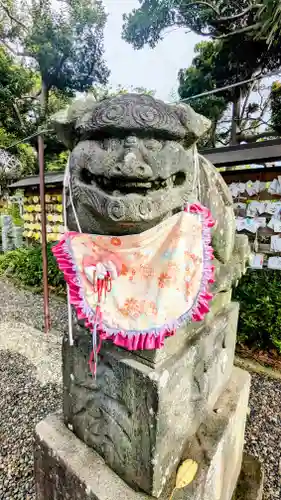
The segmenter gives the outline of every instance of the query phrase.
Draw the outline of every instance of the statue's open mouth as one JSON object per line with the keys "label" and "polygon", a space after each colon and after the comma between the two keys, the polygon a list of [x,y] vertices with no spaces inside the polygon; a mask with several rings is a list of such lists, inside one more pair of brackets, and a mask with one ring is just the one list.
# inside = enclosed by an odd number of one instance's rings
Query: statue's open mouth
{"label": "statue's open mouth", "polygon": [[169,189],[182,186],[186,180],[186,176],[184,172],[179,172],[172,175],[166,179],[162,179],[160,178],[152,180],[140,180],[136,178],[113,177],[109,178],[101,175],[96,176],[86,169],[81,170],[81,180],[88,185],[95,185],[105,192],[111,195],[126,194],[134,193],[144,195],[152,191],[157,191],[163,189]]}

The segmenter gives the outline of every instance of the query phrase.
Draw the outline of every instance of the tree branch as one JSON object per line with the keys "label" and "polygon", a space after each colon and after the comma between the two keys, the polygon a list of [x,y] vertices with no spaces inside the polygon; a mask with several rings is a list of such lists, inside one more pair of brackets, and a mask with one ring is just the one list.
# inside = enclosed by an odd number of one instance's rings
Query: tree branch
{"label": "tree branch", "polygon": [[253,4],[251,5],[239,13],[230,16],[220,17],[219,18],[212,21],[212,24],[216,25],[219,24],[234,21],[240,19],[246,15],[247,14],[254,10],[257,10],[262,7],[262,4]]}
{"label": "tree branch", "polygon": [[240,115],[240,122],[244,121],[243,120],[244,114],[249,101],[250,96],[256,83],[256,80],[254,80],[251,84],[249,89],[248,90],[247,96],[245,98]]}
{"label": "tree branch", "polygon": [[219,12],[217,8],[213,5],[206,1],[201,0],[203,1],[198,0],[198,1],[193,2],[184,6],[184,8],[191,8],[198,5],[200,6],[204,6],[211,9],[217,15],[219,15]]}
{"label": "tree branch", "polygon": [[273,130],[274,131],[266,131],[259,134],[253,135],[251,136],[250,134],[249,136],[241,134],[238,135],[237,138],[239,142],[246,142],[251,143],[263,138],[280,137],[280,134],[279,134]]}
{"label": "tree branch", "polygon": [[219,36],[215,38],[220,39],[224,39],[230,37],[230,36],[234,36],[238,34],[245,33],[255,30],[256,30],[259,28],[261,28],[262,24],[263,23],[259,22],[258,23],[248,26],[246,26],[242,28],[237,30],[223,35],[219,35]]}
{"label": "tree branch", "polygon": [[23,31],[27,31],[27,27],[18,19],[11,13],[9,8],[6,6],[2,0],[0,0],[0,6],[1,6],[3,10],[10,19],[10,20],[14,22],[20,26],[25,30]]}
{"label": "tree branch", "polygon": [[218,138],[217,136],[216,141],[224,146],[230,145],[229,144],[229,142],[226,138],[225,142],[222,138]]}
{"label": "tree branch", "polygon": [[[257,127],[261,125],[261,124],[264,125],[268,126],[270,123],[270,121],[266,121],[261,118],[262,117],[254,118],[249,117],[247,120],[248,121],[258,121],[260,122],[259,125],[251,127],[248,129],[246,130],[249,130],[253,128],[259,128]],[[245,130],[244,128],[243,131]]]}
{"label": "tree branch", "polygon": [[1,44],[3,45],[14,55],[18,57],[26,57],[24,56],[31,57],[29,56],[31,55],[26,52],[19,52],[15,49],[9,44],[4,40],[0,40],[0,46]]}
{"label": "tree branch", "polygon": [[15,101],[13,104],[13,108],[15,112],[19,122],[23,130],[25,130],[25,128],[26,128],[22,118],[20,112],[16,103]]}
{"label": "tree branch", "polygon": [[[254,10],[258,10],[264,6],[260,3],[258,4],[252,4],[240,12],[229,16],[225,16],[219,17],[216,19],[212,21],[212,24],[216,25],[233,21],[240,19],[246,15]],[[220,16],[220,14],[219,9],[210,3],[206,1],[202,0],[203,1],[199,0],[198,1],[192,2],[184,6],[183,10],[191,8],[195,6],[204,6],[212,10],[216,15],[216,16]]]}
{"label": "tree branch", "polygon": [[19,100],[17,101],[28,100],[28,99],[35,100],[39,98],[37,97],[39,97],[41,93],[41,89],[39,90],[35,93],[36,94],[22,96],[16,100]]}

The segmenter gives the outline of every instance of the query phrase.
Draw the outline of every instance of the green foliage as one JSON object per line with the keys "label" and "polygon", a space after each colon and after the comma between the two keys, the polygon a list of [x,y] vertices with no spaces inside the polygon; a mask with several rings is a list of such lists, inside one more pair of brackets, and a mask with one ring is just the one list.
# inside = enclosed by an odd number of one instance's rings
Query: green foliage
{"label": "green foliage", "polygon": [[[210,41],[197,45],[197,54],[190,68],[183,70],[179,73],[180,86],[179,93],[182,98],[209,90],[224,87],[240,81],[250,79],[256,75],[279,69],[281,65],[281,39],[279,26],[279,36],[275,37],[274,42],[269,46],[265,38],[259,36],[252,27],[256,22],[258,7],[255,3],[247,0],[240,2],[225,0],[219,2],[212,0],[206,2],[197,0],[140,0],[140,6],[124,16],[123,38],[137,49],[141,49],[146,44],[153,48],[160,41],[167,28],[174,27],[185,27],[200,35],[209,36]],[[215,142],[216,134],[216,121],[221,115],[227,104],[233,104],[233,114],[229,121],[228,131],[224,129],[221,135],[224,145],[230,138],[230,127],[232,131],[231,137],[234,144],[250,139],[252,143],[259,138],[262,132],[267,136],[269,131],[264,128],[264,119],[267,110],[259,103],[260,120],[250,107],[249,97],[252,91],[259,90],[249,83],[215,95],[190,102],[199,112],[204,109],[204,114],[213,120],[214,125],[212,133],[211,142]],[[264,4],[277,3],[276,0],[264,0]],[[275,13],[281,9],[278,1],[278,8]],[[262,123],[263,129],[258,130]],[[277,135],[273,130],[272,136]],[[266,13],[270,16],[269,9]]]}
{"label": "green foliage", "polygon": [[[216,59],[218,55],[221,43],[210,41],[198,43],[195,47],[195,51],[196,55],[192,62],[192,66],[184,70],[180,70],[179,75],[179,88],[178,92],[181,99],[185,99],[194,95],[202,93],[213,89],[217,86],[215,71]],[[227,108],[229,101],[229,97],[227,93],[216,95],[216,94],[192,100],[191,104],[194,110],[199,113],[204,115],[212,121],[213,126],[211,130],[204,140],[202,147],[215,146],[217,137],[216,128],[219,121],[222,117]]]}
{"label": "green foliage", "polygon": [[[43,274],[42,253],[41,246],[38,246],[30,248],[22,248],[8,252],[0,256],[0,275],[4,275],[14,280],[23,286],[27,287],[31,287],[37,292],[42,291],[43,287]],[[58,269],[55,259],[51,251],[51,247],[48,245],[48,281],[50,287],[55,289],[58,294],[65,289],[64,279],[62,274]]]}
{"label": "green foliage", "polygon": [[[1,48],[0,57],[0,125],[7,135],[12,134],[17,141],[38,131],[39,124],[46,128],[47,117],[66,106],[76,93],[86,91],[95,84],[106,84],[109,72],[103,59],[103,32],[106,21],[106,16],[101,0],[67,0],[55,4],[49,0],[21,0],[2,0],[0,12],[0,43],[5,49]],[[45,160],[51,165],[58,162],[57,157],[65,150],[53,133],[45,135]],[[38,170],[37,162],[24,161],[23,175],[34,173]],[[20,145],[19,149],[21,161],[30,151]],[[29,143],[37,150],[37,138],[33,138]],[[0,148],[5,143],[0,141]]]}
{"label": "green foliage", "polygon": [[281,7],[280,0],[262,0],[260,9],[258,10],[256,18],[257,24],[255,28],[256,32],[256,38],[266,38],[267,42],[269,46],[275,43],[278,43],[278,38],[280,37],[281,15]]}
{"label": "green foliage", "polygon": [[[7,133],[17,133],[19,129],[25,129],[27,126],[27,121],[21,116],[27,114],[31,109],[31,102],[27,99],[23,99],[23,96],[27,96],[31,91],[35,82],[35,73],[30,68],[26,68],[15,62],[13,58],[0,46],[0,127],[3,127]],[[24,134],[24,130],[21,130],[22,134]]]}
{"label": "green foliage", "polygon": [[259,271],[251,271],[243,277],[238,287],[234,292],[234,299],[240,302],[240,313],[238,329],[238,341],[243,344],[256,348],[276,348],[281,355],[281,271],[261,270]]}
{"label": "green foliage", "polygon": [[46,90],[57,89],[63,91],[85,91],[96,82],[105,84],[109,73],[103,58],[103,32],[106,21],[106,16],[101,0],[67,0],[56,6],[49,0],[34,0],[30,2],[23,2],[23,6],[15,0],[3,0],[4,12],[0,37],[6,44],[15,43],[22,47],[25,56],[32,58],[40,75],[41,80]]}
{"label": "green foliage", "polygon": [[[30,68],[26,68],[15,62],[11,56],[0,46],[0,148],[6,148],[17,142],[30,132],[32,122],[30,117],[32,101],[27,98],[35,83],[35,74]],[[36,155],[34,149],[28,144],[21,143],[8,151],[17,157],[21,161],[21,166],[13,180],[34,172],[36,161]],[[8,171],[7,174],[7,183],[2,177],[0,188],[4,188],[10,179]]]}
{"label": "green foliage", "polygon": [[277,130],[281,135],[281,82],[277,81],[273,83],[271,90],[270,98],[271,112],[271,118],[272,124],[275,130]]}
{"label": "green foliage", "polygon": [[117,96],[117,95],[130,93],[145,94],[149,95],[154,96],[155,92],[156,91],[150,90],[148,90],[142,87],[132,87],[128,89],[123,87],[119,84],[116,89],[113,90],[113,88],[109,86],[99,86],[97,85],[89,89],[88,93],[93,96],[97,102],[100,101],[107,99],[107,98]]}
{"label": "green foliage", "polygon": [[[38,164],[36,155],[37,143],[37,138],[31,139],[31,144],[27,143],[20,143],[12,149],[11,145],[36,132],[40,115],[40,104],[37,98],[33,97],[40,94],[40,77],[37,73],[14,62],[13,58],[6,53],[3,48],[0,48],[0,147],[4,148],[9,147],[9,152],[14,155],[20,160],[22,167],[18,174],[18,178],[33,174],[38,171]],[[69,92],[54,89],[50,91],[49,98],[48,112],[53,113],[65,106],[70,100],[73,95]],[[47,160],[51,160],[62,152],[63,146],[59,144],[55,136],[51,135],[45,138],[45,156]]]}
{"label": "green foliage", "polygon": [[140,0],[140,7],[136,9],[133,9],[131,13],[123,15],[124,22],[123,31],[123,37],[127,42],[132,44],[136,49],[140,49],[147,43],[150,47],[154,48],[161,39],[161,36],[164,29],[177,25],[179,20],[178,18],[179,12],[178,7],[181,0],[169,1],[171,0]]}
{"label": "green foliage", "polygon": [[64,170],[66,165],[69,154],[69,152],[68,151],[64,151],[61,153],[55,158],[48,162],[46,162],[46,170],[49,171],[59,171]]}
{"label": "green foliage", "polygon": [[[140,7],[133,9],[131,13],[124,15],[123,38],[137,49],[142,48],[146,43],[153,47],[161,40],[165,29],[176,26],[181,27],[187,27],[199,35],[208,36],[212,38],[230,39],[234,48],[238,34],[243,41],[258,42],[265,42],[263,50],[267,44],[271,50],[272,45],[280,43],[281,4],[279,0],[263,0],[259,2],[250,0],[234,1],[223,0],[219,2],[215,0],[202,1],[198,0],[139,0]],[[245,53],[244,59],[252,55]]]}
{"label": "green foliage", "polygon": [[21,163],[21,168],[20,177],[23,177],[34,174],[37,171],[38,167],[37,157],[35,149],[31,145],[27,143],[19,143],[14,149],[16,155]]}
{"label": "green foliage", "polygon": [[103,30],[107,19],[101,3],[94,0],[69,0],[63,8],[57,13],[48,2],[37,2],[31,14],[32,20],[29,32],[25,40],[26,47],[38,64],[42,78],[48,88],[55,88],[60,90],[85,91],[95,82],[106,83],[109,73],[103,60]]}

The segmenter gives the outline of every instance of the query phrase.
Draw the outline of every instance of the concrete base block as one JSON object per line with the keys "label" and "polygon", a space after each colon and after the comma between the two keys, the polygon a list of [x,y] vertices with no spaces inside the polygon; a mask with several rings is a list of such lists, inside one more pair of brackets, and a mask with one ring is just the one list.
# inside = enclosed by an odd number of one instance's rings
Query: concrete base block
{"label": "concrete base block", "polygon": [[[35,445],[35,476],[37,500],[148,500],[152,497],[131,488],[115,473],[105,463],[99,454],[82,442],[64,425],[62,417],[57,415],[52,415],[37,425]],[[243,450],[244,432],[248,399],[250,378],[248,374],[235,367],[227,388],[216,404],[215,410],[211,412],[194,436],[188,443],[181,460],[192,458],[198,462],[199,470],[196,478],[186,489],[175,491],[174,500],[231,500],[241,468]],[[168,500],[175,483],[175,473],[168,480],[163,470],[163,482],[167,484],[161,496],[161,500]],[[246,500],[252,498],[247,490]],[[246,468],[243,478],[245,488],[245,477],[247,473]],[[239,496],[233,498],[241,500],[245,497]]]}
{"label": "concrete base block", "polygon": [[70,431],[64,425],[62,416],[53,413],[37,425],[35,437],[34,462],[36,494],[36,500],[145,500],[151,498],[144,494],[135,492],[115,473],[107,466],[102,458],[92,449],[87,446]]}

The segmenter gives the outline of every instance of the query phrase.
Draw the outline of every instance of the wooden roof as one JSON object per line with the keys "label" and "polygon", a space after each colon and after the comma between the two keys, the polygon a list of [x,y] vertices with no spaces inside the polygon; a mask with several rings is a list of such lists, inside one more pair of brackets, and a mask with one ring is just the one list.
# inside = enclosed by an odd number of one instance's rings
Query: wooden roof
{"label": "wooden roof", "polygon": [[[27,187],[38,186],[39,186],[40,182],[39,176],[28,176],[10,185],[9,188],[16,189],[23,189]],[[45,184],[48,185],[61,184],[63,183],[64,175],[64,171],[58,171],[56,172],[46,172],[45,175]]]}
{"label": "wooden roof", "polygon": [[281,139],[275,139],[277,140],[266,141],[248,144],[244,144],[233,146],[202,150],[199,152],[217,167],[231,167],[240,165],[251,164],[251,163],[256,164],[261,163],[261,164],[279,161],[281,160]]}

